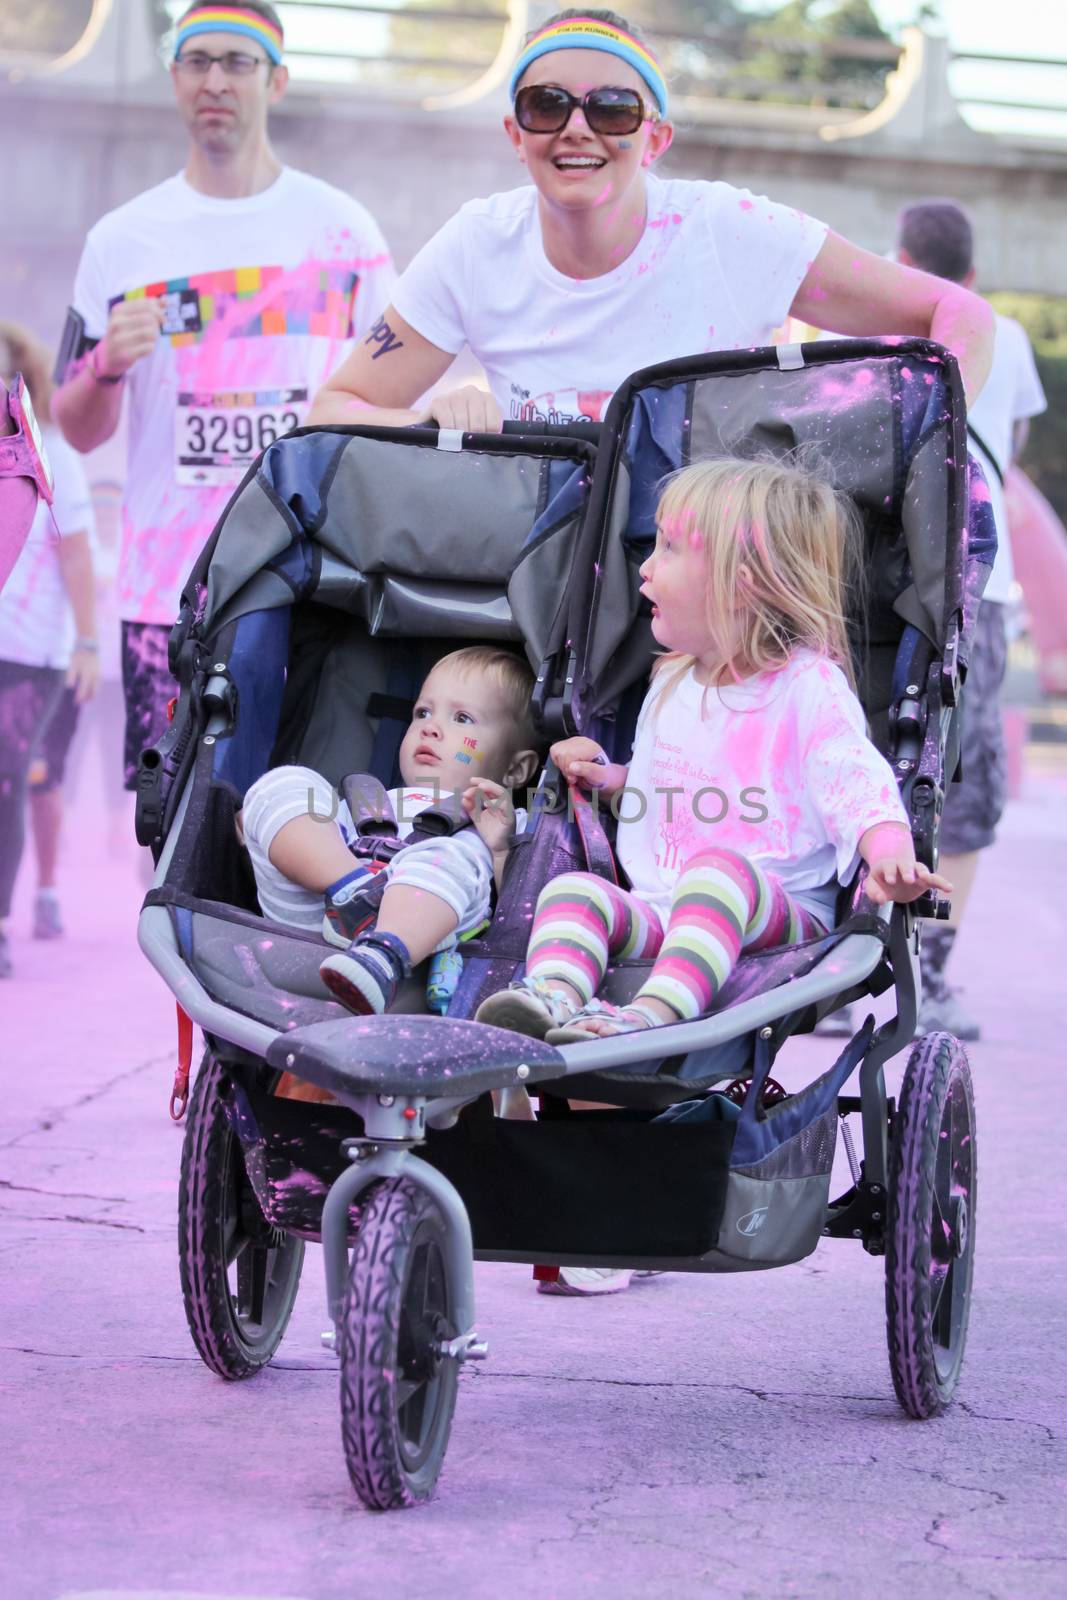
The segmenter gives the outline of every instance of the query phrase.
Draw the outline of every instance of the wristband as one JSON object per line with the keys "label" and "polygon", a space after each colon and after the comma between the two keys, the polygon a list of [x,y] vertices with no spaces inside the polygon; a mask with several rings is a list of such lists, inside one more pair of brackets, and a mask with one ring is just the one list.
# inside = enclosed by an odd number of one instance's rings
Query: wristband
{"label": "wristband", "polygon": [[73,651],[81,651],[94,654],[99,654],[99,643],[97,639],[83,638],[79,637],[74,640]]}
{"label": "wristband", "polygon": [[102,344],[98,342],[93,348],[88,361],[88,368],[93,379],[99,384],[106,386],[114,386],[123,382],[124,374],[112,375],[106,375],[100,372],[97,359]]}

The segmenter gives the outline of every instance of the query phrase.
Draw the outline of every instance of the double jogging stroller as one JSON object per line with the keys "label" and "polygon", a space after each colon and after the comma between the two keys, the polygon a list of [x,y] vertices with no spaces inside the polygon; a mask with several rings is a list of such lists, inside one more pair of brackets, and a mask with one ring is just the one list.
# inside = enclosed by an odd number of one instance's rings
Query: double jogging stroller
{"label": "double jogging stroller", "polygon": [[[603,428],[490,436],[345,428],[301,431],[270,446],[235,495],[188,582],[170,656],[181,691],[170,732],[141,762],[138,826],[158,865],[139,923],[140,944],[208,1045],[189,1105],[180,1189],[180,1271],[191,1335],[206,1365],[231,1380],[254,1374],[279,1347],[298,1289],[305,1239],[323,1240],[331,1331],[323,1339],[340,1357],[342,1432],[350,1478],[367,1507],[392,1508],[428,1497],[443,1465],[461,1363],[487,1354],[474,1329],[472,1260],[725,1272],[785,1265],[811,1254],[822,1236],[851,1238],[885,1259],[889,1354],[896,1394],[911,1416],[934,1416],[950,1401],[963,1358],[974,1249],[975,1144],[971,1076],[959,1043],[938,1033],[912,1047],[898,1104],[886,1096],[885,1063],[911,1045],[916,1020],[918,921],[939,906],[874,908],[859,881],[842,893],[836,930],[801,946],[742,958],[711,1017],[561,1048],[469,1021],[481,1000],[519,973],[537,891],[555,873],[576,868],[614,875],[609,819],[567,799],[550,764],[539,777],[487,931],[464,946],[464,969],[446,1017],[427,1016],[420,972],[385,1017],[355,1018],[331,1000],[318,975],[324,943],[263,919],[233,821],[247,787],[269,766],[298,761],[339,780],[359,771],[390,785],[411,704],[429,664],[460,644],[502,640],[525,652],[537,676],[533,708],[546,740],[588,730],[615,759],[626,760],[654,649],[636,572],[652,545],[658,483],[689,459],[815,447],[862,512],[868,600],[849,628],[871,734],[896,771],[921,859],[933,866],[968,642],[991,551],[968,522],[964,403],[954,363],[935,345],[908,341],[790,346],[671,363],[636,374],[615,397]],[[805,1088],[771,1104],[766,1080],[784,1043],[833,1009],[893,988],[896,1015],[877,1030],[869,1017],[835,1063]],[[490,1091],[522,1085],[540,1099],[536,1123],[494,1117]],[[310,1105],[273,1093],[286,1072],[333,1092],[336,1104]],[[610,970],[605,993],[622,1000],[638,989],[647,964],[622,961]],[[852,1186],[829,1198],[838,1123],[844,1123]],[[573,1111],[573,1098],[608,1102],[616,1111]],[[741,1106],[716,1087],[748,1080]],[[861,1117],[862,1158],[843,1119]]]}

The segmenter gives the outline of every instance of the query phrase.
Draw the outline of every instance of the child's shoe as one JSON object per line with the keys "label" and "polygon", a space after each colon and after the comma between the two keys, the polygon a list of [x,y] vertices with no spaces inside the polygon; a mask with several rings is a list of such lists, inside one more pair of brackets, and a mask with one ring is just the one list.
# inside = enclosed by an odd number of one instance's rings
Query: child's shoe
{"label": "child's shoe", "polygon": [[406,945],[394,934],[372,931],[360,935],[345,952],[328,956],[320,966],[320,975],[330,992],[352,1012],[361,1015],[381,1015],[392,1002],[403,979],[410,975],[412,964]]}
{"label": "child's shoe", "polygon": [[367,862],[360,864],[326,890],[324,897],[325,907],[322,928],[323,938],[328,942],[346,950],[359,935],[374,923],[380,903],[376,897],[372,905],[365,897],[363,892],[383,868],[383,862]]}
{"label": "child's shoe", "polygon": [[488,996],[477,1009],[474,1020],[543,1040],[548,1030],[565,1026],[578,1010],[577,1004],[561,993],[550,988],[542,979],[525,977],[504,990]]}
{"label": "child's shoe", "polygon": [[12,977],[13,973],[13,964],[11,959],[9,943],[5,932],[0,929],[0,979]]}
{"label": "child's shoe", "polygon": [[54,940],[62,937],[65,932],[60,911],[58,899],[54,891],[40,890],[35,897],[32,932],[33,938],[37,940]]}
{"label": "child's shoe", "polygon": [[632,1269],[615,1269],[603,1267],[585,1267],[561,1266],[555,1280],[539,1281],[537,1287],[539,1293],[562,1296],[585,1296],[618,1293],[628,1288],[634,1275]]}

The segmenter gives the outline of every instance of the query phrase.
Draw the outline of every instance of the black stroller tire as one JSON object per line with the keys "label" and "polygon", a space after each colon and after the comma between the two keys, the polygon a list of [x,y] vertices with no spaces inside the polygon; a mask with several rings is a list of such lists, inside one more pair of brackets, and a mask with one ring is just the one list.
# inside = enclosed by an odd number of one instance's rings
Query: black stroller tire
{"label": "black stroller tire", "polygon": [[[251,1376],[269,1362],[283,1338],[296,1298],[304,1255],[304,1241],[271,1227],[264,1217],[246,1173],[240,1141],[227,1123],[220,1096],[226,1072],[208,1051],[195,1082],[189,1106],[181,1166],[179,1204],[179,1254],[182,1291],[190,1333],[202,1360],[215,1372],[230,1381]],[[230,1269],[235,1269],[236,1285],[230,1283]]]}
{"label": "black stroller tire", "polygon": [[400,1509],[427,1500],[433,1493],[446,1451],[457,1395],[458,1361],[438,1353],[439,1341],[454,1337],[453,1296],[444,1246],[446,1226],[433,1199],[413,1182],[398,1177],[373,1188],[355,1246],[340,1331],[342,1439],[350,1478],[362,1503],[371,1510]]}
{"label": "black stroller tire", "polygon": [[974,1260],[976,1179],[975,1115],[971,1074],[964,1049],[954,1036],[935,1032],[918,1040],[909,1059],[891,1134],[886,1272],[887,1335],[894,1388],[901,1405],[910,1416],[923,1420],[940,1414],[951,1402],[962,1364],[968,1325]]}

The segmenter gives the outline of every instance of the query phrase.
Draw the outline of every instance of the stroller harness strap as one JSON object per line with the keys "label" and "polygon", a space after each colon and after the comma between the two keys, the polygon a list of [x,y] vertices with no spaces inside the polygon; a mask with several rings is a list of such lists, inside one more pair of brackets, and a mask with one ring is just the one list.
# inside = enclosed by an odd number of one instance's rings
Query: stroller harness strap
{"label": "stroller harness strap", "polygon": [[576,789],[572,789],[570,795],[574,818],[587,870],[595,875],[615,884],[619,883],[614,852],[610,841],[600,819],[599,813],[590,800]]}

